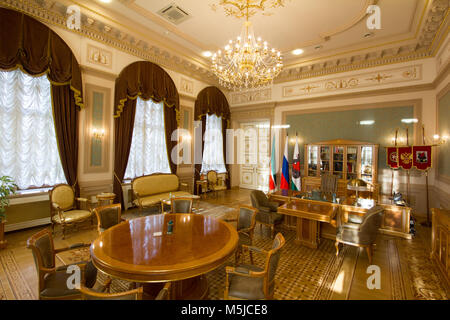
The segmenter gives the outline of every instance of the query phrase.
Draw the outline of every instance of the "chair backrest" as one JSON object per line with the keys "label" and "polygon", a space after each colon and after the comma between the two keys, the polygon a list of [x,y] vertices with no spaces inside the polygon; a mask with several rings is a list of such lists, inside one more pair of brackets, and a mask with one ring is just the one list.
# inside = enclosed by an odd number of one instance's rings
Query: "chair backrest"
{"label": "chair backrest", "polygon": [[213,170],[211,170],[207,172],[207,177],[208,183],[213,184],[211,185],[216,185],[217,183],[218,178],[217,176],[217,172]]}
{"label": "chair backrest", "polygon": [[101,232],[111,227],[120,223],[121,221],[121,204],[114,204],[100,207],[93,209],[97,217],[98,225],[98,231]]}
{"label": "chair backrest", "polygon": [[325,174],[321,176],[321,185],[320,189],[322,192],[329,193],[335,193],[337,192],[338,180],[336,175],[326,174]]}
{"label": "chair backrest", "polygon": [[167,282],[164,286],[160,291],[155,299],[156,300],[169,300],[170,298],[171,282]]}
{"label": "chair backrest", "polygon": [[281,253],[281,250],[285,244],[285,239],[281,233],[278,233],[275,237],[273,242],[272,247],[268,254],[266,261],[265,268],[266,275],[265,280],[265,284],[266,294],[273,295],[275,277]]}
{"label": "chair backrest", "polygon": [[266,195],[260,190],[253,190],[250,195],[252,206],[258,209],[262,206],[268,206],[268,200]]}
{"label": "chair backrest", "polygon": [[256,219],[257,209],[250,207],[244,206],[240,206],[239,210],[239,214],[237,224],[237,231],[244,229],[253,229],[256,223]]}
{"label": "chair backrest", "polygon": [[82,300],[142,300],[143,292],[143,286],[136,289],[118,293],[103,293],[97,292],[82,285],[81,285],[80,289],[81,295]]}
{"label": "chair backrest", "polygon": [[27,241],[27,248],[31,249],[34,259],[36,266],[37,271],[39,272],[41,268],[45,268],[50,269],[55,267],[55,261],[54,244],[51,232],[47,228],[30,237]]}
{"label": "chair backrest", "polygon": [[59,205],[60,209],[64,211],[70,209],[74,208],[75,198],[75,194],[73,189],[70,185],[64,184],[60,184],[56,186],[51,190],[49,195],[51,208],[52,208],[52,203],[55,203]]}
{"label": "chair backrest", "polygon": [[192,213],[193,200],[192,198],[178,197],[176,198],[172,198],[171,201],[171,212],[174,213]]}
{"label": "chair backrest", "polygon": [[380,206],[376,206],[372,208],[364,215],[361,225],[360,230],[360,232],[366,234],[365,238],[367,238],[374,239],[376,236],[381,225],[381,220],[384,209]]}
{"label": "chair backrest", "polygon": [[141,197],[145,196],[176,191],[179,189],[179,181],[178,176],[174,174],[154,173],[154,174],[138,177],[132,180],[132,186],[133,192],[137,192]]}

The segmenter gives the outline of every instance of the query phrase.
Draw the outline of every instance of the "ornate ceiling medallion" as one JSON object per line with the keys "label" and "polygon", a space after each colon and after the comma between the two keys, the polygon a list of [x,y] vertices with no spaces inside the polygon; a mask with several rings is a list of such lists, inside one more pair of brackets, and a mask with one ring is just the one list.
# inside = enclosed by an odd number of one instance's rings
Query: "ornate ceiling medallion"
{"label": "ornate ceiling medallion", "polygon": [[[239,0],[233,1],[221,0],[219,3],[224,9],[227,16],[232,16],[246,19],[243,25],[240,36],[234,41],[232,40],[225,46],[224,51],[220,50],[213,54],[212,59],[212,70],[219,79],[220,84],[229,89],[234,90],[247,89],[265,87],[271,85],[275,77],[280,73],[283,66],[282,57],[280,52],[273,48],[269,48],[267,42],[263,41],[260,37],[255,38],[253,28],[249,18],[260,11],[264,13],[267,9],[276,8],[284,5],[285,0]],[[213,6],[214,11],[217,8]]]}

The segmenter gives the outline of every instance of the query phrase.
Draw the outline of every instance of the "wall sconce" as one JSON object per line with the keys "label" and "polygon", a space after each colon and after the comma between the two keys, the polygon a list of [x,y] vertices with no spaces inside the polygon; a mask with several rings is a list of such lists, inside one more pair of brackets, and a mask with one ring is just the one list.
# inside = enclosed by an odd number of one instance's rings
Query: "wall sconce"
{"label": "wall sconce", "polygon": [[92,132],[92,136],[96,139],[102,139],[105,135],[105,129],[101,129],[93,128]]}
{"label": "wall sconce", "polygon": [[437,134],[436,133],[433,137],[433,142],[438,145],[441,145],[446,143],[448,139],[448,136],[444,135],[445,136],[440,136]]}

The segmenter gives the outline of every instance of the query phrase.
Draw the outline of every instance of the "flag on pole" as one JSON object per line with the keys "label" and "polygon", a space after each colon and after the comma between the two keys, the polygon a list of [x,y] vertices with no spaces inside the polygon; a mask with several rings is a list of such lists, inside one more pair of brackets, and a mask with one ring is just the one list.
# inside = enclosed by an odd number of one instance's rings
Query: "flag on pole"
{"label": "flag on pole", "polygon": [[273,137],[271,156],[271,173],[269,179],[269,189],[270,191],[274,191],[276,188],[276,164],[275,145],[275,133]]}
{"label": "flag on pole", "polygon": [[288,190],[289,188],[289,180],[290,182],[289,175],[289,171],[288,152],[288,137],[287,135],[286,140],[284,154],[283,158],[282,171],[281,181],[280,185],[280,189],[284,190]]}
{"label": "flag on pole", "polygon": [[301,186],[300,165],[300,159],[298,142],[297,135],[296,136],[296,142],[293,155],[292,177],[292,180],[291,189],[295,191],[299,191],[301,190]]}

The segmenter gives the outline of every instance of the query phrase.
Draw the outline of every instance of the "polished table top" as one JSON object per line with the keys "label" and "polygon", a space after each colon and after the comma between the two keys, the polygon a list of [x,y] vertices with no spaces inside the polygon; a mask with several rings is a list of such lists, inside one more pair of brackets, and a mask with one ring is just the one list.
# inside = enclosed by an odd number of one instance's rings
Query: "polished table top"
{"label": "polished table top", "polygon": [[[113,227],[102,233],[91,245],[91,254],[94,265],[99,269],[111,276],[126,280],[138,282],[157,282],[186,279],[203,274],[212,270],[224,263],[229,256],[233,254],[238,242],[238,235],[235,229],[228,223],[213,218],[195,214],[160,214],[129,220]],[[171,219],[173,223],[173,234],[167,234],[167,225]],[[160,231],[161,235],[155,234]]]}
{"label": "polished table top", "polygon": [[325,222],[330,222],[334,217],[339,209],[339,205],[329,202],[316,201],[312,200],[300,199],[296,198],[278,207],[278,212],[280,213],[307,219]]}

